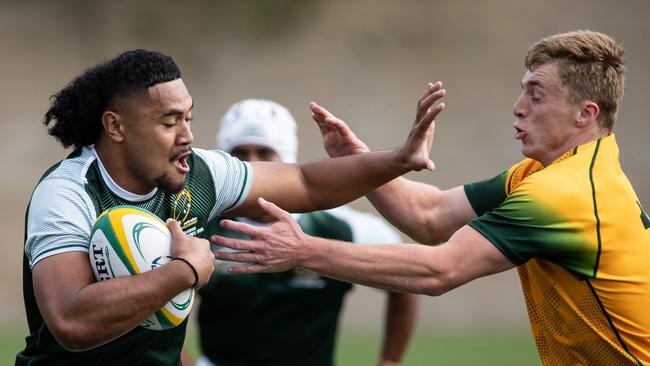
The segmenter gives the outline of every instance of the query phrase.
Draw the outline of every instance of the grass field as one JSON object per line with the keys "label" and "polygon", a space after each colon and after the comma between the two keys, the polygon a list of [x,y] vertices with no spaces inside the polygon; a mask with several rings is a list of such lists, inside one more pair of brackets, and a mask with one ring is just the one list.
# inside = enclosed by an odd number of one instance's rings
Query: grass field
{"label": "grass field", "polygon": [[[501,366],[515,365],[519,366],[540,365],[535,347],[529,332],[520,330],[514,331],[501,330],[495,331],[485,329],[473,331],[467,330],[460,331],[418,330],[413,338],[403,362],[403,366],[416,366],[445,365],[462,366],[466,365]],[[344,329],[339,337],[337,353],[337,365],[344,366],[375,365],[378,357],[380,341],[376,332]],[[4,328],[0,330],[0,365],[13,365],[15,353],[23,347],[24,328],[16,327],[9,329]],[[199,353],[196,343],[195,331],[190,330],[186,346],[189,353],[196,357]]]}
{"label": "grass field", "polygon": [[[480,329],[482,330],[443,331],[431,330],[417,331],[414,335],[404,359],[402,365],[407,366],[429,366],[433,365],[474,366],[539,366],[540,362],[531,334],[527,329],[513,331]],[[348,366],[375,365],[378,359],[381,341],[376,331],[362,331],[354,329],[348,329],[344,328],[338,339],[336,360],[338,366]],[[186,345],[186,350],[195,357],[199,354],[194,333],[190,330]]]}
{"label": "grass field", "polygon": [[[498,331],[491,331],[485,330],[473,331],[444,332],[430,330],[416,332],[410,344],[402,364],[406,366],[419,366],[444,365],[463,366],[467,365],[500,366],[515,365],[519,366],[540,365],[538,355],[530,333],[518,331],[514,332],[502,330]],[[372,365],[376,364],[380,346],[376,334],[361,333],[357,331],[344,331],[339,338],[337,357],[338,366]]]}

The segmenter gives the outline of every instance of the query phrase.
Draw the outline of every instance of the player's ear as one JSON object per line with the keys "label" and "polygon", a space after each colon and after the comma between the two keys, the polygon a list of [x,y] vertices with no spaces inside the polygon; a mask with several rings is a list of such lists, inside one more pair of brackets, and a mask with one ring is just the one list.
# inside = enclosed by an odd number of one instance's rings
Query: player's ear
{"label": "player's ear", "polygon": [[122,142],[124,139],[124,128],[123,119],[118,113],[111,111],[105,111],[102,115],[102,124],[105,132],[108,137],[112,140],[116,142]]}
{"label": "player's ear", "polygon": [[579,104],[579,110],[577,111],[576,126],[582,128],[592,124],[593,123],[597,124],[598,123],[597,119],[600,113],[600,109],[597,103],[590,100],[586,100]]}

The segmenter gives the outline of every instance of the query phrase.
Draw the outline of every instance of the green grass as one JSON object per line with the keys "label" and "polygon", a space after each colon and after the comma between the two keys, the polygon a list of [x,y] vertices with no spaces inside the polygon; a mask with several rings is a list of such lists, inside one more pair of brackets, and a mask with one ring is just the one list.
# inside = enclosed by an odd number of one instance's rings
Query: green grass
{"label": "green grass", "polygon": [[[417,331],[413,336],[402,363],[403,366],[418,366],[443,365],[463,366],[467,365],[496,366],[516,365],[521,366],[540,366],[539,357],[531,335],[528,329],[516,330],[503,330],[477,329],[456,331],[444,330],[429,330]],[[338,339],[336,359],[339,366],[375,365],[378,360],[380,349],[381,337],[378,331],[370,330],[363,331],[344,327]],[[190,325],[186,342],[186,351],[195,359],[200,352],[196,343],[196,334]]]}
{"label": "green grass", "polygon": [[[491,366],[516,365],[520,366],[535,365],[540,365],[539,357],[530,333],[524,330],[520,331],[494,330],[481,330],[445,331],[428,330],[415,332],[401,365],[408,366],[450,365],[458,366],[471,365]],[[374,365],[378,361],[380,346],[380,340],[377,334],[366,333],[357,331],[344,330],[339,336],[337,355],[337,362],[338,366]]]}
{"label": "green grass", "polygon": [[0,365],[13,365],[15,361],[15,357],[18,352],[24,348],[24,339],[27,334],[27,327],[25,323],[24,327],[16,325],[12,326],[4,326],[0,327]]}
{"label": "green grass", "polygon": [[[483,329],[458,331],[427,329],[417,331],[413,336],[402,365],[408,366],[450,365],[457,366],[471,365],[492,366],[515,365],[519,366],[540,365],[536,349],[529,331],[525,329],[516,331]],[[378,358],[380,345],[380,335],[377,331],[350,329],[344,327],[337,342],[337,366],[375,365]],[[24,346],[25,328],[18,326],[0,328],[0,365],[13,365],[15,354]],[[195,359],[199,353],[194,326],[190,326],[185,350]]]}

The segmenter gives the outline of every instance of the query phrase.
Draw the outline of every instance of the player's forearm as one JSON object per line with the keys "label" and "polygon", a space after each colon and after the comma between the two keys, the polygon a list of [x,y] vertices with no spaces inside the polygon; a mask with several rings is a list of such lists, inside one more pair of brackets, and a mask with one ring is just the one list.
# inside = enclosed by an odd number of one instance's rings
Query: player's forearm
{"label": "player's forearm", "polygon": [[452,273],[451,266],[434,253],[438,247],[432,247],[416,244],[367,245],[359,246],[310,236],[306,236],[303,243],[306,247],[301,252],[302,257],[298,259],[297,266],[306,268],[327,276],[341,280],[392,291],[438,295],[450,290],[447,276]]}
{"label": "player's forearm", "polygon": [[437,187],[409,180],[403,177],[399,177],[365,195],[380,214],[401,231],[419,243],[434,244],[445,240],[449,237],[446,232],[442,232],[440,223],[432,217],[441,201],[443,193]]}
{"label": "player's forearm", "polygon": [[160,268],[135,276],[128,276],[95,283],[87,286],[75,293],[67,294],[61,303],[60,315],[52,324],[48,324],[56,338],[65,348],[79,351],[96,347],[106,343],[124,334],[134,328],[179,293],[192,286],[194,275],[188,265],[179,261],[173,261]]}
{"label": "player's forearm", "polygon": [[381,360],[386,361],[391,361],[396,363],[400,363],[406,350],[414,327],[417,310],[417,296],[412,294],[389,292],[388,297],[384,328],[383,344],[381,356]]}
{"label": "player's forearm", "polygon": [[353,155],[339,158],[322,160],[305,164],[300,166],[306,190],[309,194],[312,210],[335,207],[360,197],[383,184],[401,175],[406,173],[412,169],[404,158],[400,155],[398,150],[384,151]]}

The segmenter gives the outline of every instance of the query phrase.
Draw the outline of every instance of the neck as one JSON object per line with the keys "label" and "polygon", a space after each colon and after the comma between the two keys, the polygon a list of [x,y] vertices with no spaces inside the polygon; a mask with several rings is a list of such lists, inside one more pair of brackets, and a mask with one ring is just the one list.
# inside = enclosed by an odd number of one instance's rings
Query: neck
{"label": "neck", "polygon": [[121,188],[128,192],[140,195],[144,195],[152,191],[156,187],[149,187],[144,184],[136,177],[130,174],[129,168],[126,163],[126,159],[121,150],[115,148],[109,144],[104,143],[100,140],[95,146],[95,150],[101,161],[106,171],[113,181]]}
{"label": "neck", "polygon": [[606,129],[596,128],[595,129],[578,134],[567,140],[563,147],[558,149],[555,153],[551,154],[545,159],[539,160],[542,164],[545,167],[551,164],[561,156],[570,150],[576,147],[590,142],[607,136],[612,132]]}

